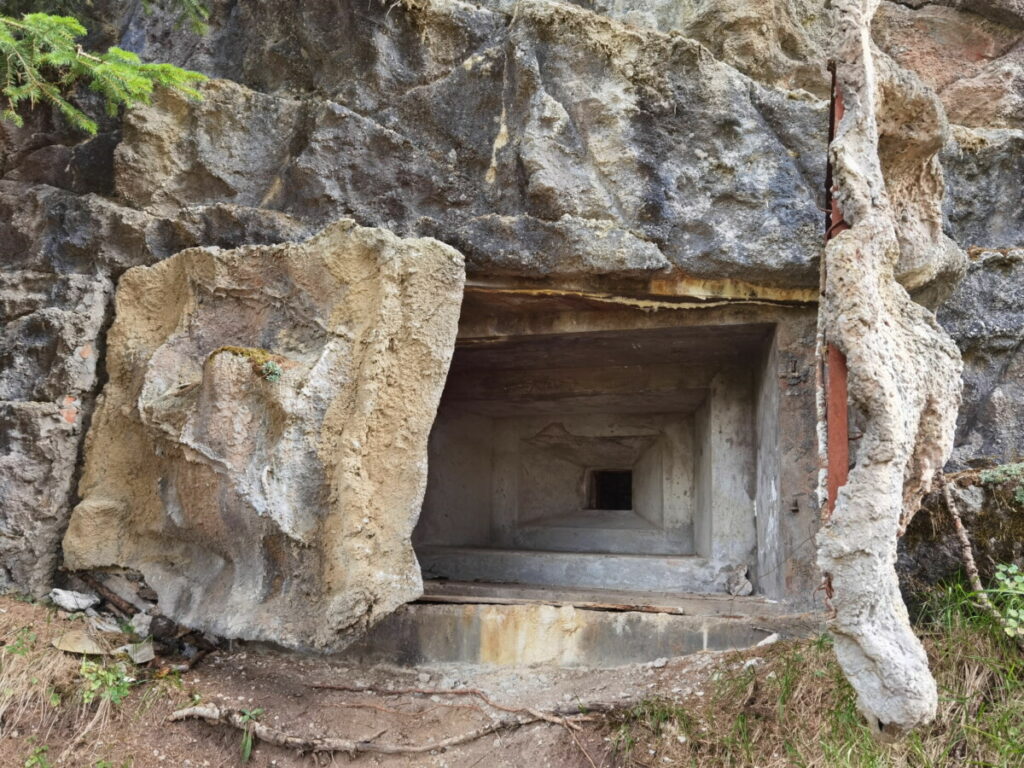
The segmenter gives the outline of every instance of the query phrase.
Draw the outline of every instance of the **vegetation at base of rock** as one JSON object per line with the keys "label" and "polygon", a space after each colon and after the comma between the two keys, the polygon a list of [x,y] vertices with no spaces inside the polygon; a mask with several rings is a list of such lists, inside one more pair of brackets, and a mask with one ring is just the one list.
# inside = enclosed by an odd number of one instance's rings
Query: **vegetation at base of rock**
{"label": "vegetation at base of rock", "polygon": [[1005,623],[1003,628],[1007,635],[1024,637],[1024,574],[1016,564],[998,564],[994,577],[995,584],[990,588],[986,592],[997,611],[1003,616]]}
{"label": "vegetation at base of rock", "polygon": [[656,697],[623,710],[611,723],[606,737],[617,749],[613,765],[736,766],[827,768],[887,768],[891,766],[1024,765],[1024,658],[989,616],[976,608],[968,589],[959,582],[944,585],[931,594],[916,621],[915,631],[924,643],[939,686],[939,713],[935,722],[896,744],[877,742],[857,710],[856,698],[835,660],[829,635],[806,641],[787,642],[733,654],[704,694],[677,701]]}
{"label": "vegetation at base of rock", "polygon": [[[247,762],[250,760],[255,740],[255,736],[251,726],[244,729],[241,739],[241,758],[242,762]],[[265,711],[261,708],[242,710],[242,717],[243,723],[247,725],[257,722]]]}
{"label": "vegetation at base of rock", "polygon": [[9,742],[13,748],[21,735],[27,736],[19,748],[17,764],[10,762],[9,752],[0,757],[0,764],[44,768],[51,765],[102,766],[121,768],[123,761],[110,762],[105,754],[95,754],[94,740],[107,729],[114,728],[126,717],[142,717],[158,702],[186,699],[190,692],[183,691],[179,674],[160,668],[136,667],[125,660],[107,657],[86,657],[57,650],[52,643],[72,626],[82,624],[82,614],[68,616],[51,607],[8,600],[0,617],[0,743]]}
{"label": "vegetation at base of rock", "polygon": [[207,79],[204,75],[164,63],[144,63],[135,53],[111,46],[105,53],[89,53],[76,40],[86,34],[86,28],[74,17],[31,12],[18,18],[0,14],[0,83],[3,102],[0,118],[20,126],[24,123],[23,109],[41,104],[56,108],[72,126],[89,134],[96,134],[98,124],[70,99],[75,89],[81,83],[100,97],[108,115],[115,116],[120,108],[149,103],[156,87],[166,87],[197,99],[201,96],[194,86]]}
{"label": "vegetation at base of rock", "polygon": [[108,701],[115,705],[121,704],[129,695],[134,679],[129,676],[125,664],[121,662],[109,664],[83,660],[80,670],[80,675],[85,684],[81,693],[83,702],[89,704],[97,700]]}
{"label": "vegetation at base of rock", "polygon": [[52,764],[48,758],[49,746],[38,746],[33,748],[23,763],[24,768],[52,768]]}
{"label": "vegetation at base of rock", "polygon": [[1004,486],[1005,490],[1012,491],[1012,499],[1017,505],[1024,506],[1024,462],[1006,464],[984,470],[979,473],[979,479],[982,484],[988,486]]}

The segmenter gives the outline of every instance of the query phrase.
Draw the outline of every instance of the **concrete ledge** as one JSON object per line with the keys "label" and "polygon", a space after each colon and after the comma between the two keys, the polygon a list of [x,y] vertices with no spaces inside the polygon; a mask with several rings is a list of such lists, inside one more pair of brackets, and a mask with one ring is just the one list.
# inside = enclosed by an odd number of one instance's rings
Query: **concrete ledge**
{"label": "concrete ledge", "polygon": [[807,617],[776,618],[766,622],[731,618],[684,616],[660,613],[618,612],[539,604],[517,605],[466,605],[410,604],[394,613],[343,654],[345,658],[362,663],[386,663],[408,665],[439,663],[463,663],[493,665],[554,665],[568,667],[607,667],[646,662],[708,650],[724,650],[749,647],[776,631],[791,635],[809,634],[819,625]]}
{"label": "concrete ledge", "polygon": [[692,534],[689,541],[682,541],[671,538],[662,530],[649,525],[645,528],[637,527],[602,528],[598,526],[590,527],[550,524],[540,525],[528,525],[518,528],[515,533],[516,544],[525,549],[556,551],[602,553],[633,553],[642,552],[646,554],[684,556],[692,553]]}
{"label": "concrete ledge", "polygon": [[749,620],[762,619],[770,623],[775,617],[794,616],[794,608],[784,603],[757,596],[678,594],[601,589],[559,588],[531,585],[439,580],[425,580],[424,593],[418,602],[425,603],[521,605],[540,604],[595,610],[644,612],[707,617],[740,618]]}
{"label": "concrete ledge", "polygon": [[707,559],[694,556],[676,556],[585,553],[457,547],[421,547],[416,551],[425,577],[467,581],[481,581],[585,588],[616,589],[626,585],[635,590],[677,593],[724,593],[725,574],[717,572]]}

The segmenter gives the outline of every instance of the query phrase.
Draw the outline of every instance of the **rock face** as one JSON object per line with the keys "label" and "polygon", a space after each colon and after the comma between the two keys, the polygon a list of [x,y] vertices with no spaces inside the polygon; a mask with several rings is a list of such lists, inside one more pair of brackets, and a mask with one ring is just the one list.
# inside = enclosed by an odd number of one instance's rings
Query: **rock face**
{"label": "rock face", "polygon": [[[975,559],[983,583],[991,583],[997,564],[1024,562],[1024,506],[1018,500],[1020,469],[1018,465],[1018,482],[983,482],[976,472],[965,472],[954,479],[951,491],[964,525],[968,531]],[[963,549],[941,491],[926,495],[922,508],[900,541],[897,565],[902,589],[909,603],[928,598],[937,583],[954,581],[963,569]]]}
{"label": "rock face", "polygon": [[64,539],[65,563],[71,569],[124,565],[141,571],[158,594],[162,612],[180,622],[230,637],[271,640],[295,647],[340,648],[383,615],[421,594],[420,575],[410,541],[426,482],[426,443],[453,348],[463,284],[464,260],[454,249],[432,240],[403,240],[385,231],[357,227],[351,220],[338,222],[302,244],[223,249],[188,249],[154,266],[131,269],[120,280],[106,358],[109,377],[88,438],[81,496]]}
{"label": "rock face", "polygon": [[111,287],[108,279],[83,275],[60,276],[28,270],[0,273],[0,425],[0,497],[4,513],[0,517],[0,588],[19,587],[37,595],[47,593],[55,566],[77,469],[79,440],[84,436],[101,346],[99,340],[105,320]]}
{"label": "rock face", "polygon": [[[93,0],[90,47],[119,44],[146,57],[198,69],[213,77],[200,104],[159,95],[155,106],[103,121],[100,135],[87,141],[37,109],[22,130],[0,122],[0,498],[0,587],[47,593],[80,470],[82,442],[100,382],[113,287],[128,268],[155,264],[186,248],[298,242],[343,216],[408,237],[432,236],[463,251],[474,279],[534,279],[540,287],[585,283],[612,291],[624,281],[685,275],[788,287],[817,287],[826,141],[827,58],[835,21],[824,0],[577,0],[371,2],[344,0],[283,3],[213,0],[210,34],[196,37],[170,15],[121,0]],[[1024,245],[1024,127],[1020,114],[1023,25],[1017,0],[903,0],[882,4],[871,28],[876,44],[938,94],[954,125],[940,158],[945,172],[944,230],[961,246],[1003,250]],[[960,331],[971,312],[964,292],[963,312],[942,312],[967,357],[967,403],[959,425],[957,461],[970,462],[974,445],[995,460],[1010,460],[1022,450],[1003,408],[976,407],[971,398],[1014,388],[983,385],[1013,375],[1011,334]],[[982,268],[971,269],[979,317],[997,305]]]}
{"label": "rock face", "polygon": [[[185,206],[222,200],[274,209],[319,224],[347,214],[403,234],[429,234],[465,252],[471,272],[527,276],[640,275],[675,268],[700,277],[736,277],[775,284],[815,285],[821,221],[815,203],[823,183],[820,148],[825,103],[807,93],[763,86],[722,63],[691,39],[622,24],[564,3],[528,0],[517,4],[512,20],[487,9],[438,3],[388,22],[405,47],[401,57],[377,57],[379,71],[356,93],[347,73],[324,60],[320,87],[335,95],[328,99],[263,94],[226,81],[209,85],[205,102],[193,104],[170,97],[156,110],[133,111],[117,154],[118,191],[134,205],[168,217]],[[321,37],[316,56],[347,49],[369,57],[361,37],[374,34],[360,13],[350,29],[335,30],[303,12],[294,22]],[[259,6],[247,6],[245,24],[262,36],[281,22]],[[263,88],[266,74],[243,66],[230,74],[249,87]],[[276,87],[305,80],[292,63],[276,74]],[[246,146],[257,135],[258,152],[225,151],[225,147]],[[422,40],[414,30],[419,24],[432,33]],[[458,37],[440,24],[458,24]]]}
{"label": "rock face", "polygon": [[1024,459],[1024,340],[1024,249],[975,252],[966,276],[939,312],[939,319],[958,343],[964,358],[965,403],[959,416],[958,441],[953,456],[954,465],[958,468]]}

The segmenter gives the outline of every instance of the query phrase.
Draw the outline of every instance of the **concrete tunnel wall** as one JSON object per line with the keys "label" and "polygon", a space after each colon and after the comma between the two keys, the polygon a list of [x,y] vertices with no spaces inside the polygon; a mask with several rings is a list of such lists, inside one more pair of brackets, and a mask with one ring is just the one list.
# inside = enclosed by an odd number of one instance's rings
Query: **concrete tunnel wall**
{"label": "concrete tunnel wall", "polygon": [[[590,330],[577,321],[573,333],[508,336],[485,346],[459,345],[430,440],[430,470],[423,510],[414,540],[426,577],[666,592],[722,593],[728,569],[745,564],[758,593],[773,598],[786,597],[780,509],[784,457],[780,455],[780,358],[774,325],[762,322],[753,335],[737,342],[737,325],[607,329]],[[615,513],[587,508],[587,471],[601,468],[632,467],[634,509]],[[802,443],[813,451],[813,429]]]}

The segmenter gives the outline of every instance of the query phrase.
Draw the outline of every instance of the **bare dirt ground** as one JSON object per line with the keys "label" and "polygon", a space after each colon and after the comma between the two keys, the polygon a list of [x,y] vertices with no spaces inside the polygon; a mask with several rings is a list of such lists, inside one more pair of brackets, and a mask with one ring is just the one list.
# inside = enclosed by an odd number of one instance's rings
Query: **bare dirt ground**
{"label": "bare dirt ground", "polygon": [[[0,597],[2,725],[0,736],[0,766],[35,768],[66,766],[97,768],[214,767],[241,765],[241,730],[199,721],[168,722],[171,712],[197,702],[258,713],[259,723],[302,736],[332,736],[381,744],[424,745],[469,732],[509,714],[487,706],[479,697],[436,693],[387,695],[389,689],[420,689],[426,691],[480,689],[499,706],[538,710],[585,709],[588,702],[627,702],[663,696],[679,700],[702,696],[711,675],[725,657],[720,654],[704,653],[653,664],[598,670],[447,665],[412,669],[389,666],[360,667],[337,657],[309,656],[243,644],[210,655],[188,672],[167,674],[159,658],[146,667],[124,667],[135,680],[125,701],[83,703],[82,658],[53,649],[52,640],[83,621],[51,608]],[[614,750],[614,733],[597,718],[577,731],[545,721],[491,734],[457,747],[415,755],[304,755],[256,740],[248,765],[277,767],[335,765],[519,768],[614,766],[624,764]],[[374,693],[333,690],[319,686],[376,689]],[[658,754],[643,755],[639,764],[659,765]]]}

